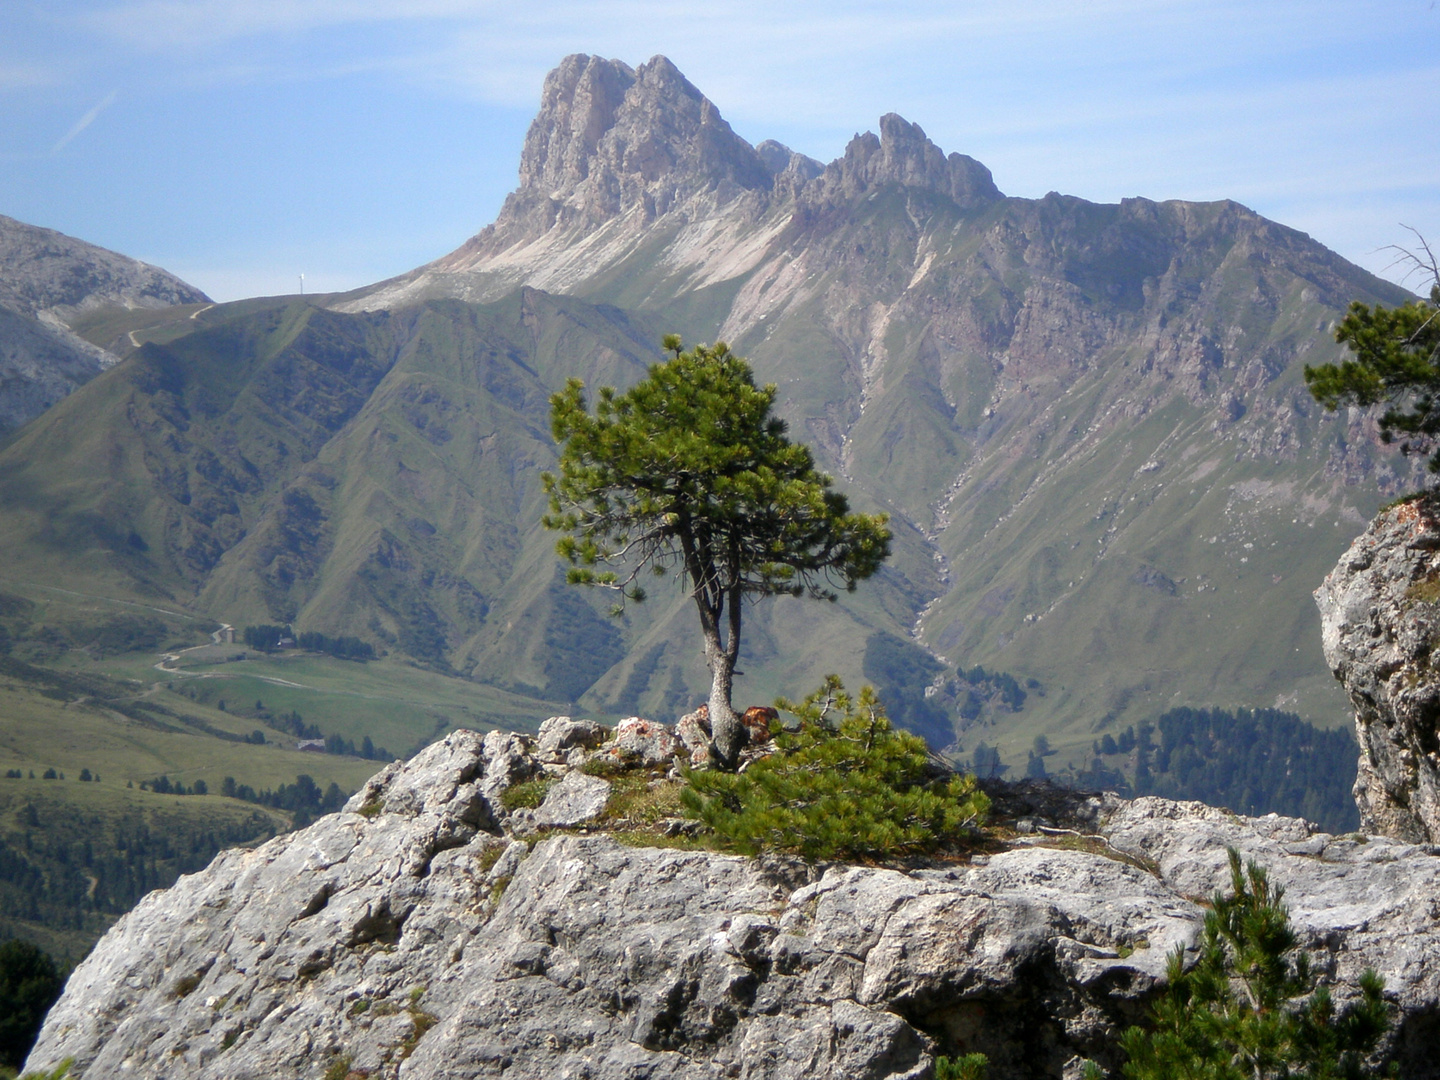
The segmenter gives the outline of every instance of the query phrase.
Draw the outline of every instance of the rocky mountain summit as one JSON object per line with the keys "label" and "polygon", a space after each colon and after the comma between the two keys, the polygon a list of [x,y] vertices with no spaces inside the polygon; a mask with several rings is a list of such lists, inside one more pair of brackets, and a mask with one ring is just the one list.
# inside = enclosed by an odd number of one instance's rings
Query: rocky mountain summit
{"label": "rocky mountain summit", "polygon": [[128,308],[156,308],[209,301],[203,293],[161,269],[51,230],[29,225],[0,214],[0,430],[21,425],[118,360],[118,355],[92,344],[71,331],[69,323],[75,316],[108,306]]}
{"label": "rocky mountain summit", "polygon": [[880,118],[880,134],[856,134],[842,157],[826,166],[771,139],[753,146],[735,134],[716,107],[663,55],[633,69],[622,61],[576,54],[568,57],[545,80],[539,111],[529,130],[521,156],[518,187],[507,199],[496,221],[447,257],[335,305],[342,310],[375,310],[440,295],[492,301],[520,284],[582,294],[644,250],[654,255],[658,238],[672,270],[684,265],[705,281],[715,282],[754,270],[795,215],[831,215],[887,183],[936,194],[971,212],[1004,199],[987,168],[969,156],[943,153],[919,127],[892,113]]}
{"label": "rocky mountain summit", "polygon": [[[47,1070],[72,1057],[74,1077],[561,1077],[930,1078],[937,1053],[986,1052],[995,1077],[1074,1077],[1084,1056],[1116,1070],[1115,1034],[1140,1016],[1173,949],[1194,947],[1204,912],[1197,901],[1226,884],[1226,847],[1262,862],[1286,888],[1292,919],[1343,1000],[1367,966],[1383,975],[1398,1018],[1390,1043],[1408,1077],[1440,1076],[1433,1049],[1440,998],[1440,861],[1434,848],[1386,839],[1330,836],[1295,818],[1245,818],[1193,803],[1078,795],[1038,784],[992,788],[1007,841],[966,860],[895,867],[808,864],[626,843],[596,828],[615,792],[683,749],[680,733],[638,719],[610,734],[587,722],[553,718],[536,737],[460,731],[376,775],[340,812],[253,850],[228,850],[204,870],[142,900],[78,967],[48,1018],[27,1067]],[[543,776],[554,782],[537,808],[520,809],[516,794]]]}
{"label": "rocky mountain summit", "polygon": [[49,229],[34,226],[0,215],[0,305],[27,316],[65,316],[108,305],[130,308],[154,308],[209,301],[204,293],[160,268]]}
{"label": "rocky mountain summit", "polygon": [[[1408,294],[1353,267],[1310,238],[1232,202],[1196,203],[1133,198],[1108,206],[1053,192],[1040,199],[1006,196],[980,161],[939,148],[916,123],[889,113],[824,166],[772,142],[750,146],[664,56],[637,67],[593,56],[570,56],[547,78],[523,154],[518,184],[495,223],[439,261],[334,302],[342,311],[393,312],[443,296],[490,303],[525,286],[639,314],[692,340],[724,339],[780,387],[783,415],[860,502],[889,512],[899,528],[884,610],[898,614],[887,631],[950,663],[985,664],[1058,689],[1031,701],[1024,731],[956,731],[961,750],[1003,737],[1011,755],[1041,731],[1088,745],[1096,719],[1122,726],[1177,704],[1273,705],[1325,724],[1344,707],[1315,650],[1310,590],[1381,502],[1415,482],[1407,463],[1384,457],[1365,413],[1323,414],[1303,388],[1302,368],[1337,357],[1330,329],[1352,300],[1398,304]],[[637,708],[655,708],[677,659],[667,654]],[[1295,634],[1277,636],[1260,611],[1294,610]],[[627,666],[597,686],[596,697],[619,695],[632,674]],[[948,738],[940,721],[927,736]]]}
{"label": "rocky mountain summit", "polygon": [[1382,512],[1348,549],[1315,595],[1322,615],[1325,658],[1354,703],[1357,740],[1361,750],[1355,793],[1365,829],[1415,843],[1440,842],[1440,681],[1436,680],[1433,653],[1440,641],[1440,499],[1433,493],[1404,500]]}

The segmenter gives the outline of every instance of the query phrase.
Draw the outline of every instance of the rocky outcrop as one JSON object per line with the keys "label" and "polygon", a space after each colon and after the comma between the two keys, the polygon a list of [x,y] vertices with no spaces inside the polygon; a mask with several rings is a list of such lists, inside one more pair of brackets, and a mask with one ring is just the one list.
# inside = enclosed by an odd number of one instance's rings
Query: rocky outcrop
{"label": "rocky outcrop", "polygon": [[207,301],[205,294],[160,269],[48,229],[33,226],[0,215],[0,431],[24,423],[118,360],[117,356],[78,337],[66,324],[79,313],[109,305],[136,308],[154,308]]}
{"label": "rocky outcrop", "polygon": [[63,316],[108,305],[136,308],[155,308],[208,301],[206,294],[159,268],[52,230],[31,225],[0,215],[0,305],[30,317],[51,313]]}
{"label": "rocky outcrop", "polygon": [[1322,616],[1324,654],[1333,672],[1344,685],[1354,707],[1360,759],[1354,792],[1365,830],[1412,842],[1440,842],[1440,679],[1433,654],[1440,645],[1440,502],[1432,495],[1404,501],[1378,514],[1368,529],[1353,542],[1315,595]]}
{"label": "rocky outcrop", "polygon": [[847,147],[844,156],[827,167],[812,197],[814,202],[849,203],[884,183],[930,191],[947,197],[963,210],[978,210],[1004,197],[994,183],[989,169],[975,159],[954,152],[947,157],[918,126],[891,112],[880,118],[880,136],[868,132],[855,136]]}
{"label": "rocky outcrop", "polygon": [[790,166],[791,154],[782,146],[763,155],[733,132],[712,102],[695,88],[666,57],[658,56],[634,70],[621,61],[572,54],[546,77],[539,111],[530,128],[520,157],[519,186],[507,199],[495,223],[434,266],[435,273],[464,272],[509,249],[535,243],[554,229],[573,242],[618,218],[631,216],[630,228],[644,227],[699,196],[710,210],[748,191],[769,191],[774,174]]}
{"label": "rocky outcrop", "polygon": [[1227,845],[1262,861],[1287,888],[1293,921],[1344,999],[1366,966],[1380,970],[1400,1020],[1393,1042],[1410,1077],[1440,1076],[1429,1051],[1440,994],[1440,938],[1435,901],[1440,865],[1432,850],[1394,841],[1331,837],[1294,818],[1247,819],[1196,804],[1067,794],[1042,785],[996,789],[998,812],[1022,834],[1008,848],[958,861],[896,869],[732,857],[704,851],[625,846],[603,833],[557,830],[513,840],[503,793],[517,782],[566,771],[570,753],[605,754],[573,728],[552,724],[544,755],[527,736],[457,732],[410,761],[387,766],[339,813],[250,851],[225,851],[209,868],[145,899],[109,933],[71,977],[26,1066],[41,1070],[73,1056],[75,1077],[535,1077],[927,1078],[936,1053],[987,1052],[994,1077],[1073,1077],[1086,1055],[1115,1070],[1114,1036],[1142,1013],[1173,949],[1193,946],[1204,913],[1195,900],[1224,884]]}
{"label": "rocky outcrop", "polygon": [[64,328],[0,307],[0,431],[19,426],[42,412],[116,361],[114,356],[89,344]]}
{"label": "rocky outcrop", "polygon": [[885,184],[937,193],[966,211],[980,210],[1003,198],[984,164],[961,154],[945,155],[917,126],[892,113],[880,118],[880,132],[855,135],[842,158],[826,166],[771,139],[753,147],[733,132],[716,107],[663,55],[635,68],[617,60],[577,54],[565,58],[545,79],[539,110],[522,149],[518,188],[508,196],[496,221],[443,259],[338,304],[343,311],[390,307],[435,295],[491,300],[522,284],[570,292],[633,255],[647,232],[678,233],[665,260],[679,264],[720,280],[753,270],[762,257],[776,257],[774,246],[794,214],[820,215],[843,207]]}

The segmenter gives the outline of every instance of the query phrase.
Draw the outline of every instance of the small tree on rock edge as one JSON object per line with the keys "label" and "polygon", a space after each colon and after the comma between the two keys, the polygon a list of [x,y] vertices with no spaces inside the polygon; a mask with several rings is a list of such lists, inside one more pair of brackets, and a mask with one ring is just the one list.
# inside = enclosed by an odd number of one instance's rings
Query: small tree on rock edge
{"label": "small tree on rock edge", "polygon": [[[1120,1040],[1129,1059],[1122,1069],[1127,1080],[1350,1080],[1381,1075],[1366,1069],[1364,1057],[1373,1051],[1389,1026],[1381,979],[1371,970],[1360,976],[1360,998],[1339,1011],[1311,968],[1308,955],[1297,947],[1280,886],[1271,884],[1265,871],[1253,862],[1242,868],[1239,853],[1229,850],[1233,894],[1216,894],[1206,918],[1198,961],[1187,971],[1179,948],[1170,958],[1167,987],[1154,1007],[1152,1026],[1128,1028]],[[1092,1067],[1086,1078],[1099,1074]]]}
{"label": "small tree on rock edge", "polygon": [[622,394],[603,386],[593,415],[589,410],[583,382],[572,378],[551,400],[553,434],[561,449],[558,472],[542,478],[551,503],[545,526],[568,533],[556,544],[570,583],[618,590],[624,600],[643,601],[640,574],[679,571],[697,606],[712,683],[709,706],[715,757],[723,768],[733,768],[746,734],[730,703],[745,600],[781,594],[829,599],[875,573],[890,551],[887,516],[850,513],[847,501],[816,468],[809,449],[786,438],[784,422],[772,414],[776,387],[755,385],[750,365],[721,342],[685,350],[678,335],[667,335],[662,346],[674,356],[650,367],[648,377]]}
{"label": "small tree on rock edge", "polygon": [[1365,407],[1385,403],[1388,407],[1379,420],[1381,439],[1388,444],[1399,434],[1403,453],[1431,452],[1428,467],[1432,473],[1440,472],[1440,348],[1440,264],[1421,236],[1418,252],[1396,247],[1399,262],[1434,279],[1428,302],[1412,301],[1393,309],[1354,301],[1335,331],[1336,340],[1348,346],[1355,358],[1303,369],[1308,390],[1329,412],[1348,405]]}

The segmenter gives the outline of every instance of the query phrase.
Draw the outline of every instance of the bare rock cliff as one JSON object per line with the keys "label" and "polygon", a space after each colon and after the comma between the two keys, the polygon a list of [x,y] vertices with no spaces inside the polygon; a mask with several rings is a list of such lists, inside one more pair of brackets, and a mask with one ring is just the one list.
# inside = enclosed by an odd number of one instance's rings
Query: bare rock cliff
{"label": "bare rock cliff", "polygon": [[[1329,836],[1294,818],[1245,819],[1197,804],[1076,796],[1043,786],[996,791],[998,811],[1022,832],[1009,851],[911,871],[732,857],[706,852],[628,846],[585,829],[605,780],[566,770],[591,742],[586,726],[551,720],[539,737],[457,732],[410,761],[386,767],[339,813],[250,851],[226,851],[208,868],[146,898],[108,934],[71,977],[26,1066],[45,1070],[73,1057],[72,1077],[91,1078],[448,1077],[928,1079],[937,1053],[987,1052],[995,1078],[1074,1077],[1086,1055],[1116,1072],[1115,1034],[1136,1019],[1163,975],[1168,952],[1193,946],[1204,914],[1196,900],[1224,884],[1227,845],[1260,860],[1286,888],[1293,920],[1344,1000],[1365,967],[1379,969],[1400,1017],[1393,1042],[1409,1077],[1440,1077],[1432,1048],[1440,995],[1440,861],[1427,846]],[[501,793],[542,770],[564,774],[539,809],[506,814]],[[1092,837],[1079,851],[1066,827]]]}
{"label": "bare rock cliff", "polygon": [[1382,512],[1348,549],[1315,595],[1322,615],[1325,658],[1353,702],[1360,757],[1355,793],[1364,829],[1410,842],[1440,841],[1440,677],[1433,652],[1440,643],[1440,504],[1433,495],[1405,501]]}
{"label": "bare rock cliff", "polygon": [[518,189],[508,197],[496,222],[435,266],[438,271],[465,270],[508,248],[533,243],[554,228],[573,240],[619,217],[634,214],[637,224],[649,224],[697,196],[708,196],[707,205],[723,204],[746,192],[769,191],[774,172],[766,160],[789,162],[788,150],[764,156],[733,132],[718,110],[666,57],[658,56],[635,70],[618,60],[572,54],[546,77],[539,110],[522,149]]}

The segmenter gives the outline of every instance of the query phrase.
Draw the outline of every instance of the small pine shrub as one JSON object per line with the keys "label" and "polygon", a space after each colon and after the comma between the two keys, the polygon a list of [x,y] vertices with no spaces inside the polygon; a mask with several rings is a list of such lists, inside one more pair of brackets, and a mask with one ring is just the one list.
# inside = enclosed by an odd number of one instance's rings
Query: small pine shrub
{"label": "small pine shrub", "polygon": [[774,730],[775,753],[754,761],[742,772],[690,771],[680,797],[686,815],[708,826],[722,845],[749,855],[769,851],[793,851],[808,859],[861,858],[931,851],[966,826],[983,820],[989,804],[971,776],[936,775],[923,739],[892,728],[873,689],[866,686],[855,701],[834,675],[798,706],[781,699],[776,706],[800,718],[798,731]]}
{"label": "small pine shrub", "polygon": [[203,973],[192,973],[178,978],[171,991],[171,996],[176,999],[183,999],[193,992],[200,984],[203,978]]}
{"label": "small pine shrub", "polygon": [[980,1053],[973,1053],[959,1058],[937,1057],[934,1064],[934,1080],[988,1080],[988,1057]]}
{"label": "small pine shrub", "polygon": [[1348,1080],[1381,1075],[1366,1068],[1364,1063],[1390,1025],[1382,995],[1383,981],[1371,970],[1361,975],[1361,998],[1337,1013],[1328,990],[1311,970],[1308,954],[1297,949],[1281,887],[1270,884],[1264,870],[1253,862],[1242,869],[1240,855],[1230,850],[1233,895],[1217,894],[1206,918],[1199,959],[1187,972],[1180,949],[1170,958],[1167,988],[1154,1008],[1152,1027],[1130,1027],[1120,1041],[1129,1058],[1123,1069],[1128,1080],[1170,1080],[1177,1077],[1203,1077],[1209,1080]]}

